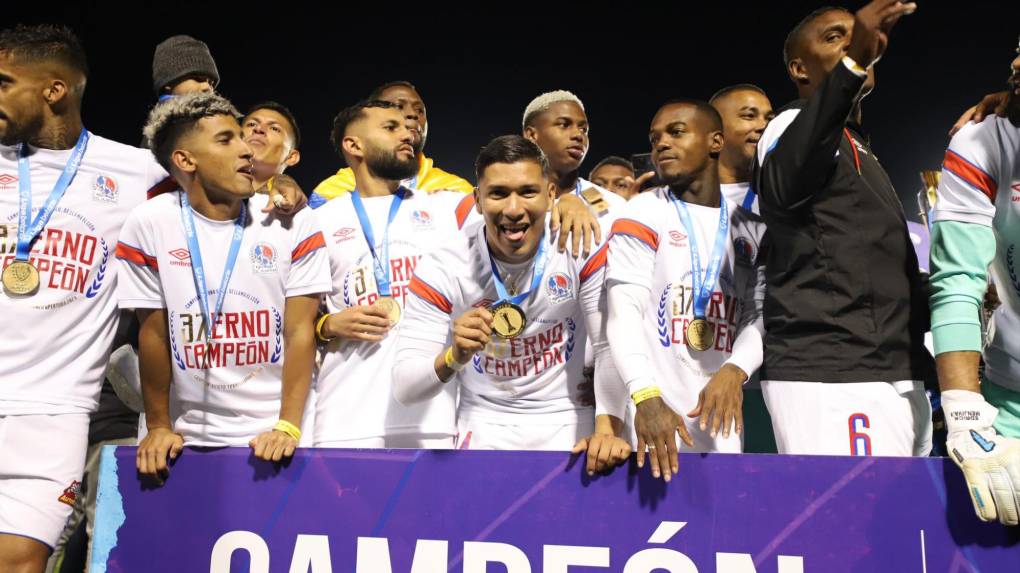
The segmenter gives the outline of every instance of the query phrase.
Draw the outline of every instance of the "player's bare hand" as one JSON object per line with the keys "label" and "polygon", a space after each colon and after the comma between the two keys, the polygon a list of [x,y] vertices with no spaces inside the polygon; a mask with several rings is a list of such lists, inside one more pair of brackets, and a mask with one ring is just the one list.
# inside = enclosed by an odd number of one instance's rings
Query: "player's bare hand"
{"label": "player's bare hand", "polygon": [[386,311],[379,307],[371,305],[362,305],[360,306],[350,307],[340,312],[330,314],[323,326],[323,335],[328,338],[339,338],[358,341],[378,342],[384,339],[392,326]]}
{"label": "player's bare hand", "polygon": [[977,105],[971,107],[964,112],[952,127],[949,133],[950,137],[954,135],[969,122],[980,123],[987,117],[992,114],[1002,117],[1006,117],[1008,94],[1007,90],[986,95]]}
{"label": "player's bare hand", "polygon": [[917,8],[917,4],[913,2],[902,2],[898,0],[874,0],[855,12],[855,19],[850,44],[846,54],[862,67],[866,68],[879,60],[884,52],[888,44],[888,35],[892,28],[902,16],[912,14]]}
{"label": "player's bare hand", "polygon": [[657,176],[654,171],[648,171],[638,176],[636,179],[629,177],[626,178],[629,186],[629,196],[632,197],[638,195],[641,191],[646,182]]}
{"label": "player's bare hand", "polygon": [[632,452],[630,444],[625,440],[613,434],[601,433],[597,431],[590,436],[579,440],[572,450],[572,454],[586,453],[586,471],[590,476],[626,462]]}
{"label": "player's bare hand", "polygon": [[[571,254],[575,257],[587,257],[592,250],[592,244],[597,245],[601,243],[601,229],[596,216],[583,199],[574,194],[565,194],[554,202],[551,226],[552,231],[559,230],[558,237],[558,250],[563,253],[566,249],[568,238],[571,242]],[[556,237],[557,233],[552,233],[552,237]]]}
{"label": "player's bare hand", "polygon": [[676,442],[677,434],[689,446],[693,447],[693,441],[682,418],[668,407],[660,397],[644,399],[637,405],[635,417],[635,427],[637,435],[637,462],[639,467],[644,467],[646,451],[650,460],[652,475],[657,478],[661,476],[668,482],[678,471],[678,452]]}
{"label": "player's bare hand", "polygon": [[173,432],[172,428],[158,427],[150,429],[139,445],[136,455],[136,466],[140,475],[154,480],[161,485],[169,475],[168,460],[176,459],[183,449],[183,435]]}
{"label": "player's bare hand", "polygon": [[285,457],[289,457],[293,455],[298,445],[298,441],[286,433],[278,430],[271,430],[273,431],[264,432],[252,439],[249,444],[256,458],[268,461],[279,462]]}
{"label": "player's bare hand", "polygon": [[731,427],[738,434],[742,433],[743,426],[742,413],[743,384],[748,377],[741,369],[731,364],[725,364],[709,381],[699,394],[698,404],[687,416],[693,418],[700,418],[699,424],[701,431],[709,431],[714,438],[721,429],[724,438],[729,438]]}
{"label": "player's bare hand", "polygon": [[491,339],[493,315],[485,308],[475,308],[463,314],[455,320],[452,326],[454,359],[461,364],[467,364],[474,354],[483,350]]}
{"label": "player's bare hand", "polygon": [[270,201],[262,211],[263,213],[274,212],[284,215],[292,215],[304,207],[307,203],[307,198],[295,180],[287,175],[279,174],[272,178],[272,184],[263,185],[258,191],[269,193]]}

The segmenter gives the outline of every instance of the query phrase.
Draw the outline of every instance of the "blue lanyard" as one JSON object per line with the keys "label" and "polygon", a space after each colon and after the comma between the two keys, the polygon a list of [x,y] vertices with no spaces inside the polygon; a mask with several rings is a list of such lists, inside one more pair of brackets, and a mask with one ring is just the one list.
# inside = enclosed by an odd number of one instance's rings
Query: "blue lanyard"
{"label": "blue lanyard", "polygon": [[581,180],[579,176],[575,184],[575,194],[579,197],[581,197]]}
{"label": "blue lanyard", "polygon": [[207,340],[211,340],[214,332],[215,319],[221,314],[223,304],[227,294],[227,290],[241,245],[246,217],[246,201],[242,202],[240,212],[234,224],[234,229],[222,277],[218,289],[218,297],[215,312],[211,314],[205,272],[191,206],[186,191],[181,191],[182,220],[187,240],[195,285],[199,298],[199,302],[205,321],[205,328]]}
{"label": "blue lanyard", "polygon": [[753,205],[756,198],[756,194],[753,188],[749,186],[742,205],[743,208],[748,211],[753,211]]}
{"label": "blue lanyard", "polygon": [[720,204],[720,217],[715,240],[709,266],[703,274],[697,242],[697,232],[684,202],[673,195],[671,191],[667,189],[683,225],[687,229],[690,246],[692,265],[691,269],[694,295],[693,310],[695,318],[704,318],[709,300],[710,300],[720,273],[722,259],[725,252],[729,222],[726,202],[721,197]]}
{"label": "blue lanyard", "polygon": [[389,229],[397,214],[404,197],[404,189],[398,188],[391,203],[386,226],[384,232],[381,257],[377,256],[375,249],[375,239],[373,229],[358,190],[354,190],[351,195],[353,204],[373,259],[374,274],[378,295],[382,297],[391,297],[390,279],[389,242],[388,235]]}
{"label": "blue lanyard", "polygon": [[30,162],[25,144],[18,144],[19,198],[19,221],[15,260],[24,261],[28,260],[32,243],[41,233],[76,174],[83,158],[90,136],[88,132],[83,128],[64,169],[41,210],[33,221],[29,222],[32,209]]}
{"label": "blue lanyard", "polygon": [[547,258],[546,254],[547,250],[544,234],[539,243],[539,248],[532,262],[533,264],[532,281],[528,290],[512,297],[508,294],[491,251],[486,241],[486,247],[488,251],[493,277],[498,299],[494,305],[504,302],[508,302],[517,305],[527,299],[531,292],[541,283],[547,262]]}

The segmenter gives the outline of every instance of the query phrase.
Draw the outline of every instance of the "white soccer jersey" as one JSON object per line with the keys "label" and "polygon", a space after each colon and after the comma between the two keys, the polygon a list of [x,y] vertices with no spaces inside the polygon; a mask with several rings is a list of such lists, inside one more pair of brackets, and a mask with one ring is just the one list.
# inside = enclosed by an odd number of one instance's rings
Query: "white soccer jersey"
{"label": "white soccer jersey", "polygon": [[[729,233],[718,279],[706,310],[706,318],[714,332],[714,344],[706,351],[691,350],[686,343],[685,330],[694,317],[690,234],[694,232],[703,268],[709,266],[721,209],[686,203],[694,229],[686,229],[670,199],[668,188],[660,187],[633,198],[614,223],[609,244],[609,263],[606,280],[611,293],[615,284],[638,285],[647,297],[642,313],[641,333],[610,331],[608,335],[616,363],[629,394],[651,385],[658,385],[666,402],[674,411],[684,414],[696,406],[699,392],[715,372],[726,362],[733,362],[750,375],[760,366],[762,353],[756,301],[763,297],[764,285],[754,264],[758,257],[764,225],[749,220],[751,216],[728,201]],[[627,402],[615,400],[607,406],[621,407]],[[734,354],[735,343],[746,349]],[[607,412],[622,418],[622,411]],[[610,303],[616,311],[616,303],[611,294]]]}
{"label": "white soccer jersey", "polygon": [[[401,319],[380,343],[336,339],[325,347],[317,383],[315,443],[407,434],[456,434],[455,419],[456,388],[452,385],[441,395],[426,403],[405,406],[394,400],[392,393],[392,367],[396,353],[396,340],[405,323]],[[391,294],[403,308],[406,304],[409,283],[420,258],[457,238],[463,225],[476,216],[473,195],[444,191],[432,193],[408,191],[389,230],[389,247]],[[326,241],[332,276],[332,288],[327,303],[329,312],[336,313],[352,307],[372,304],[379,297],[373,271],[373,259],[353,204],[350,193],[327,203],[315,211]],[[381,256],[387,220],[393,196],[362,198],[374,235],[376,253]]]}
{"label": "white soccer jersey", "polygon": [[[258,195],[249,200],[248,220],[221,314],[217,316],[211,344],[207,340],[181,214],[181,191],[159,196],[136,208],[125,223],[116,252],[122,272],[118,293],[121,308],[167,309],[174,387],[181,409],[173,425],[189,445],[246,445],[251,438],[272,428],[279,415],[284,354],[283,325],[286,298],[329,292],[329,273],[323,238],[310,209],[285,218],[260,212],[268,198]],[[216,308],[222,274],[234,229],[234,221],[214,221],[195,213],[194,219],[206,275],[211,311]]]}
{"label": "white soccer jersey", "polygon": [[[0,415],[86,413],[95,409],[118,319],[116,295],[117,270],[113,259],[119,231],[130,210],[146,200],[146,193],[168,176],[148,151],[124,145],[92,134],[77,173],[31,251],[30,260],[39,270],[40,284],[38,293],[25,297],[9,296],[0,288],[0,309],[8,332],[0,349]],[[0,145],[0,252],[3,268],[15,259],[19,212],[18,154],[15,147]],[[30,148],[30,164],[33,216],[40,212],[73,151]]]}
{"label": "white soccer jersey", "polygon": [[991,381],[1020,392],[1020,277],[1020,152],[1020,127],[1015,126],[1006,118],[992,116],[979,124],[969,123],[954,136],[945,155],[933,220],[972,223],[992,227],[996,237],[996,254],[990,266],[990,273],[1002,303],[993,315],[994,337],[983,353],[986,364],[985,374]]}
{"label": "white soccer jersey", "polygon": [[721,193],[732,203],[756,215],[760,215],[757,195],[752,190],[749,182],[742,183],[720,184]]}
{"label": "white soccer jersey", "polygon": [[[530,425],[575,424],[594,416],[592,409],[581,404],[577,385],[582,379],[585,334],[592,330],[598,361],[610,360],[602,334],[603,279],[606,251],[605,245],[583,260],[576,259],[550,245],[547,252],[548,260],[541,282],[520,306],[526,315],[528,324],[518,337],[507,341],[494,336],[484,352],[478,353],[449,383],[460,380],[458,415],[461,419],[512,425]],[[474,307],[488,307],[498,299],[490,265],[484,224],[479,224],[458,241],[447,245],[421,260],[412,279],[398,351],[398,366],[408,349],[430,348],[430,359],[448,344],[452,321]],[[500,264],[505,281],[523,291],[531,285],[530,263],[516,265]],[[597,361],[597,377],[602,369]]]}

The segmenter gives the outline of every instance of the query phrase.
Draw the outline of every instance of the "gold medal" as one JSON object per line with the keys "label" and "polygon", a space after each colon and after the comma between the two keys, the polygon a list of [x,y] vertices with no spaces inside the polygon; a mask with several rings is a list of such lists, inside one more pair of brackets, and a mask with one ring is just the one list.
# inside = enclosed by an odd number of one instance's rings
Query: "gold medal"
{"label": "gold medal", "polygon": [[385,311],[391,323],[395,324],[400,320],[402,312],[399,304],[393,297],[379,297],[372,305],[378,307]]}
{"label": "gold medal", "polygon": [[2,277],[2,283],[8,294],[19,295],[32,295],[39,289],[40,281],[38,270],[29,262],[16,260],[3,270]]}
{"label": "gold medal", "polygon": [[510,302],[503,302],[493,307],[491,311],[493,315],[492,330],[498,337],[505,339],[511,339],[520,335],[524,330],[527,323],[526,315],[520,307]]}
{"label": "gold medal", "polygon": [[708,321],[702,318],[697,318],[689,323],[685,331],[686,342],[689,348],[698,351],[705,351],[712,347],[714,340],[714,331]]}
{"label": "gold medal", "polygon": [[600,216],[608,212],[609,208],[601,193],[595,188],[590,187],[582,191],[580,194],[584,199],[596,212]]}

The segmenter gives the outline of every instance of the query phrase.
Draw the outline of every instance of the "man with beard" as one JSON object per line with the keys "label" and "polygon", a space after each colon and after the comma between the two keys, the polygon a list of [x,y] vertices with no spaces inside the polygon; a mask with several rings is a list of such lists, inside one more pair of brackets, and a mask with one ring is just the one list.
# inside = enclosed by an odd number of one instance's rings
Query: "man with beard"
{"label": "man with beard", "polygon": [[762,332],[755,300],[762,287],[755,262],[764,229],[755,217],[723,196],[720,189],[718,159],[723,147],[723,123],[717,111],[706,102],[686,99],[668,102],[659,109],[651,123],[649,135],[655,171],[665,186],[644,192],[629,202],[612,227],[607,283],[609,294],[609,341],[622,379],[619,387],[596,387],[600,410],[618,416],[631,398],[636,407],[635,425],[639,466],[643,465],[647,448],[653,475],[669,481],[678,470],[678,434],[689,451],[741,452],[742,387],[762,361]]}
{"label": "man with beard", "polygon": [[786,107],[769,124],[757,146],[753,186],[758,193],[760,211],[768,229],[764,317],[766,333],[762,384],[780,453],[844,455],[927,455],[931,444],[931,410],[922,382],[933,377],[932,360],[923,343],[928,324],[927,296],[900,202],[885,172],[861,131],[861,100],[874,86],[873,66],[889,43],[888,33],[899,18],[916,10],[916,4],[891,0],[874,0],[854,14],[838,8],[822,8],[808,15],[788,34],[784,51],[788,72],[802,99]]}
{"label": "man with beard", "polygon": [[[945,156],[934,215],[931,255],[931,319],[942,403],[946,421],[948,453],[963,471],[975,509],[981,519],[1017,526],[1020,513],[1020,302],[1020,281],[1016,280],[1020,255],[1015,250],[1020,241],[1020,207],[1015,198],[1020,197],[1020,55],[1012,61],[1005,117],[992,116],[979,123],[968,123],[953,136]],[[994,334],[990,343],[984,347],[979,317],[990,274],[1002,303],[992,316]],[[985,372],[979,374],[983,358]]]}
{"label": "man with beard", "polygon": [[741,207],[757,215],[759,211],[757,197],[750,185],[755,152],[759,141],[768,123],[774,116],[771,103],[762,89],[752,84],[736,84],[717,91],[709,101],[722,117],[724,129],[724,142],[719,158],[719,174],[722,193],[730,200]]}
{"label": "man with beard", "polygon": [[419,160],[414,146],[418,137],[399,106],[386,100],[364,101],[341,111],[334,121],[332,140],[355,177],[356,188],[314,210],[326,238],[332,273],[332,289],[327,300],[328,313],[319,318],[317,332],[325,346],[317,383],[314,443],[316,447],[381,447],[452,448],[456,431],[454,413],[456,394],[451,387],[429,403],[405,406],[393,399],[391,373],[409,285],[419,258],[456,239],[473,210],[473,196],[453,191],[426,192],[403,184],[415,174]]}
{"label": "man with beard", "polygon": [[95,410],[118,320],[115,265],[111,260],[120,229],[130,210],[145,200],[147,191],[167,176],[146,151],[120,144],[90,133],[82,126],[81,107],[88,72],[85,54],[73,33],[63,26],[20,26],[0,32],[0,192],[0,248],[3,253],[3,290],[0,296],[0,312],[10,324],[18,325],[20,335],[7,337],[0,351],[0,452],[0,571],[42,571],[50,549],[56,542],[78,495],[84,466],[90,413]]}
{"label": "man with beard", "polygon": [[[443,190],[471,193],[473,186],[464,179],[435,167],[432,159],[425,156],[423,151],[428,135],[428,123],[425,104],[414,85],[406,81],[393,81],[379,86],[370,93],[367,99],[392,102],[403,115],[414,136],[414,146],[417,168],[403,183],[405,187],[428,192]],[[315,189],[310,199],[310,204],[314,209],[330,200],[341,196],[356,189],[356,179],[353,171],[349,166],[341,169],[334,175],[321,182]]]}
{"label": "man with beard", "polygon": [[[604,291],[602,283],[607,249],[605,245],[584,261],[549,247],[548,212],[556,191],[549,178],[544,154],[535,144],[519,135],[496,137],[481,150],[476,162],[476,206],[485,221],[422,259],[408,288],[407,313],[401,330],[393,373],[395,397],[403,403],[426,403],[455,390],[452,381],[460,382],[457,410],[458,446],[463,449],[569,450],[594,431],[594,412],[571,381],[579,379],[584,364],[576,341],[587,334],[594,341],[596,378],[616,376],[604,334]],[[605,452],[616,461],[630,454],[626,442],[613,437]]]}

